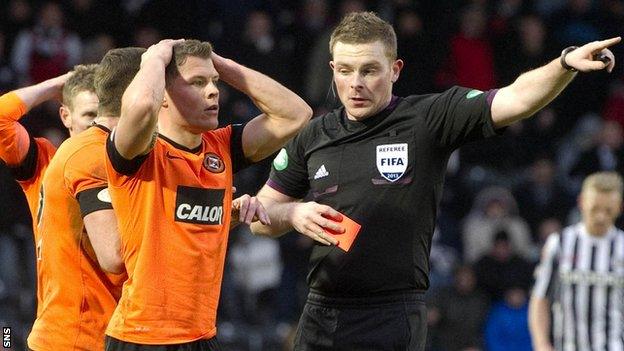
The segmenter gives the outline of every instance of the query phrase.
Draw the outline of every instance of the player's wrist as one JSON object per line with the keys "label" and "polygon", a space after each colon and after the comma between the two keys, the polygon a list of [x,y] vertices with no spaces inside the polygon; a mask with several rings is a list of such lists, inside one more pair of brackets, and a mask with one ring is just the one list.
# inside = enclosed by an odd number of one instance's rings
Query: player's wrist
{"label": "player's wrist", "polygon": [[570,65],[569,64],[566,59],[567,55],[578,48],[577,46],[570,46],[562,50],[559,61],[562,67],[566,70],[572,72],[577,72],[578,70],[574,67]]}

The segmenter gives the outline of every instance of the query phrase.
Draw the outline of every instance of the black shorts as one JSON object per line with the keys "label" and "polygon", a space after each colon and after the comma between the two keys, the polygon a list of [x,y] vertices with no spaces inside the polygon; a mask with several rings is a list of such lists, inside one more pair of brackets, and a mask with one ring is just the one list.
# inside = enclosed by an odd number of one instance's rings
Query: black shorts
{"label": "black shorts", "polygon": [[354,298],[331,298],[313,293],[309,293],[299,324],[295,341],[295,351],[327,351],[332,350],[357,351],[372,350],[379,351],[384,350],[421,351],[425,349],[426,335],[427,311],[422,292],[409,292],[380,297]]}
{"label": "black shorts", "polygon": [[116,339],[107,335],[105,338],[105,350],[108,351],[220,351],[221,349],[216,337],[209,339],[202,339],[194,341],[188,343],[167,345],[151,345],[137,344]]}

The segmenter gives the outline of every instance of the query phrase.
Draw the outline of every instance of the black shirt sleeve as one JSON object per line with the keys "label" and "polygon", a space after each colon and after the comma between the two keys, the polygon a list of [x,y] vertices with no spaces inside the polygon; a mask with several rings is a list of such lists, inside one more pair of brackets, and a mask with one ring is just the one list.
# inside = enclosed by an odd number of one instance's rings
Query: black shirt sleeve
{"label": "black shirt sleeve", "polygon": [[231,156],[233,168],[233,174],[251,165],[251,163],[245,157],[242,145],[242,139],[243,131],[247,124],[235,124],[231,127],[232,129],[230,143]]}
{"label": "black shirt sleeve", "polygon": [[271,172],[267,184],[274,189],[288,196],[299,199],[303,198],[309,190],[309,179],[307,167],[305,159],[304,140],[307,134],[303,131],[290,141],[282,148],[273,161],[271,167]]}
{"label": "black shirt sleeve", "polygon": [[115,131],[113,131],[107,139],[106,146],[107,154],[115,171],[121,174],[128,176],[132,175],[137,172],[140,167],[147,158],[148,154],[136,156],[136,157],[130,160],[127,159],[122,156],[115,147],[114,140]]}
{"label": "black shirt sleeve", "polygon": [[459,87],[453,87],[435,97],[427,114],[427,124],[442,147],[456,148],[468,142],[482,139],[496,135],[503,132],[504,128],[496,130],[493,125],[491,114],[491,101],[496,92],[495,90],[484,92],[478,90]]}
{"label": "black shirt sleeve", "polygon": [[111,199],[107,187],[98,187],[96,188],[89,189],[81,192],[76,195],[80,207],[82,218],[89,214],[96,211],[108,209],[113,209]]}
{"label": "black shirt sleeve", "polygon": [[29,146],[26,157],[20,164],[13,167],[9,166],[12,175],[16,180],[21,181],[25,181],[33,177],[35,174],[37,166],[37,162],[38,146],[33,137],[31,135]]}

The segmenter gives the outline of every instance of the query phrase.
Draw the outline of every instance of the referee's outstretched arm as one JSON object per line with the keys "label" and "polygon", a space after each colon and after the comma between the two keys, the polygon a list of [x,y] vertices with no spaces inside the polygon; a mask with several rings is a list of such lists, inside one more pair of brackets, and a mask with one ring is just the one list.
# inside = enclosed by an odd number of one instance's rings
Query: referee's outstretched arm
{"label": "referee's outstretched arm", "polygon": [[560,57],[541,67],[520,75],[512,84],[500,89],[493,99],[491,109],[492,119],[496,128],[504,127],[524,118],[528,118],[552,101],[572,80],[578,72],[588,72],[606,69],[611,72],[615,64],[614,54],[607,48],[620,42],[620,36],[606,40],[592,42],[578,48],[572,47],[565,49]]}

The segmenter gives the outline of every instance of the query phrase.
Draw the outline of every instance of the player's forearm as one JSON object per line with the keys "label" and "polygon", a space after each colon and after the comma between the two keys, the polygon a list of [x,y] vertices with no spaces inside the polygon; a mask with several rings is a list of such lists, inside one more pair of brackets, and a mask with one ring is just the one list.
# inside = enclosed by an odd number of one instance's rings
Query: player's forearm
{"label": "player's forearm", "polygon": [[15,91],[16,95],[21,99],[26,107],[26,111],[46,101],[56,99],[61,99],[63,86],[67,78],[64,76],[59,76],[28,87],[21,88]]}
{"label": "player's forearm", "polygon": [[165,88],[165,71],[166,63],[155,56],[141,63],[141,68],[124,93],[122,99],[121,117],[116,130],[115,143],[121,155],[129,160],[143,153],[149,148],[153,134],[156,129],[158,112],[163,101]]}
{"label": "player's forearm", "polygon": [[312,109],[303,99],[293,92],[273,79],[261,73],[239,64],[232,60],[223,58],[215,55],[213,60],[216,69],[219,73],[220,79],[250,97],[262,112],[266,114],[269,119],[279,121],[282,133],[287,133],[291,136],[299,130],[312,116]]}
{"label": "player's forearm", "polygon": [[529,327],[534,348],[534,349],[539,350],[550,345],[549,335],[550,333],[550,318],[549,301],[544,298],[532,296],[529,305]]}
{"label": "player's forearm", "polygon": [[511,84],[499,90],[494,98],[492,105],[492,117],[496,127],[501,127],[509,125],[521,119],[529,117],[551,102],[554,98],[558,96],[567,85],[572,81],[576,74],[563,68],[559,58],[541,67],[525,73],[520,76]]}
{"label": "player's forearm", "polygon": [[275,238],[280,236],[293,229],[291,218],[292,209],[296,202],[278,203],[266,198],[259,197],[260,201],[264,204],[265,209],[270,219],[271,223],[270,225],[264,225],[258,221],[251,224],[250,228],[253,234],[266,236]]}

